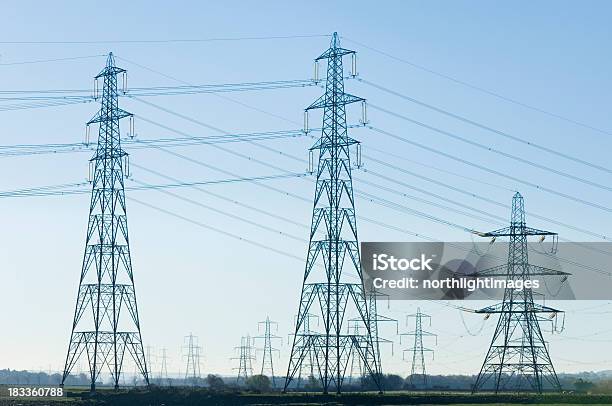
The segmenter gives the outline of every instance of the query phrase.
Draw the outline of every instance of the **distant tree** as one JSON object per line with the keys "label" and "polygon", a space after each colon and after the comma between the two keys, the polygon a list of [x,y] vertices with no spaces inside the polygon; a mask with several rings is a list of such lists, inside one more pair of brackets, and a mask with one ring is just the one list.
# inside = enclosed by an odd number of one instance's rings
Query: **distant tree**
{"label": "distant tree", "polygon": [[607,380],[603,380],[599,382],[598,382],[593,391],[593,392],[603,394],[612,394],[612,380],[608,379]]}
{"label": "distant tree", "polygon": [[[368,374],[364,374],[360,379],[361,387],[362,390],[376,390],[378,389],[372,375]],[[381,382],[384,380],[384,376],[382,373],[379,378]]]}
{"label": "distant tree", "polygon": [[[404,387],[404,380],[401,376],[394,374],[381,374],[379,380],[383,390],[387,391],[402,390]],[[371,375],[367,374],[362,376],[360,381],[361,385],[360,389],[369,391],[378,390],[378,388]]]}
{"label": "distant tree", "polygon": [[321,385],[319,380],[312,375],[309,375],[305,384],[304,388],[307,390],[316,390],[321,388]]}
{"label": "distant tree", "polygon": [[208,374],[206,378],[205,379],[206,384],[213,390],[222,390],[226,387],[225,383],[221,377],[217,375],[213,374]]}
{"label": "distant tree", "polygon": [[595,385],[591,382],[580,378],[573,383],[574,387],[577,391],[582,392],[587,392],[594,388]]}
{"label": "distant tree", "polygon": [[401,376],[394,374],[388,374],[383,376],[383,389],[387,391],[401,390],[404,386],[404,380]]}
{"label": "distant tree", "polygon": [[270,380],[267,376],[263,375],[253,375],[246,380],[247,387],[251,390],[258,392],[268,392],[271,388],[271,384]]}

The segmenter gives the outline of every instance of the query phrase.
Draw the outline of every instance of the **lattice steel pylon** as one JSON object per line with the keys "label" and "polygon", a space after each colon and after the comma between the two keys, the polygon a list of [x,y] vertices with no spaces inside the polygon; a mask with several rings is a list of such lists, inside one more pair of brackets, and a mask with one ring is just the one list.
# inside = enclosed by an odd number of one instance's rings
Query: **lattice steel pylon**
{"label": "lattice steel pylon", "polygon": [[236,383],[238,384],[241,382],[246,383],[249,378],[253,375],[253,369],[252,364],[255,359],[253,352],[254,347],[252,345],[252,338],[249,335],[241,337],[241,342],[239,346],[233,348],[239,352],[239,357],[235,357],[231,359],[239,359],[239,366],[233,369],[238,371]]}
{"label": "lattice steel pylon", "polygon": [[189,335],[184,337],[185,345],[187,350],[186,361],[185,383],[191,380],[192,386],[198,385],[201,378],[201,364],[200,362],[201,348],[198,344],[198,337],[190,333]]}
{"label": "lattice steel pylon", "polygon": [[128,234],[124,179],[128,171],[127,153],[121,148],[119,120],[133,115],[118,107],[117,75],[126,73],[124,69],[115,66],[114,58],[111,52],[108,57],[106,66],[95,78],[103,80],[100,111],[86,124],[100,124],[96,151],[90,162],[92,188],[85,248],[70,341],[61,384],[65,381],[78,359],[85,352],[88,360],[91,382],[91,391],[95,390],[96,383],[104,366],[108,366],[115,389],[119,386],[125,352],[129,353],[146,384],[149,385],[149,373],[142,344],[141,329],[136,300]]}
{"label": "lattice steel pylon", "polygon": [[[334,32],[330,47],[314,61],[327,60],[326,93],[305,109],[305,126],[307,131],[308,111],[315,109],[323,109],[322,135],[311,149],[311,154],[318,150],[318,164],[316,170],[316,185],[308,250],[292,348],[284,388],[285,392],[300,368],[305,357],[312,349],[323,393],[328,393],[331,387],[340,393],[349,360],[354,356],[360,357],[367,373],[371,375],[376,386],[381,390],[381,367],[372,326],[373,322],[370,317],[370,304],[364,289],[361,270],[352,178],[351,148],[356,147],[358,160],[360,155],[359,142],[348,136],[345,106],[352,103],[361,102],[365,114],[365,100],[344,92],[343,57],[350,54],[353,59],[353,74],[355,74],[355,52],[341,47],[338,35]],[[320,312],[324,331],[314,332],[303,332],[302,326],[315,301]],[[363,327],[359,335],[344,332],[345,316],[347,311],[357,314]],[[359,283],[347,283],[347,273],[358,277]],[[364,113],[363,122],[367,122]]]}
{"label": "lattice steel pylon", "polygon": [[400,334],[400,342],[403,335],[414,336],[414,342],[413,347],[403,350],[403,354],[407,351],[412,352],[412,357],[411,374],[409,380],[411,385],[415,386],[419,383],[423,388],[427,388],[427,377],[424,352],[429,352],[433,353],[433,350],[423,346],[423,336],[435,336],[437,344],[437,335],[433,333],[423,330],[422,321],[423,318],[427,318],[431,321],[431,316],[421,312],[420,308],[417,308],[417,312],[414,314],[407,315],[407,322],[410,317],[415,317],[415,330],[407,333]]}
{"label": "lattice steel pylon", "polygon": [[[486,382],[493,378],[493,388],[495,392],[508,390],[521,391],[527,388],[542,393],[544,379],[556,390],[562,390],[550,357],[548,348],[539,325],[539,321],[550,321],[550,318],[544,318],[539,314],[548,314],[553,318],[562,311],[535,303],[531,287],[518,290],[507,288],[504,293],[503,303],[490,306],[477,311],[482,314],[499,314],[499,320],[483,365],[473,387],[473,393],[482,390]],[[489,277],[500,276],[512,281],[521,280],[529,280],[534,276],[566,276],[568,273],[529,264],[527,240],[527,236],[553,237],[553,246],[557,233],[527,227],[525,219],[524,199],[517,191],[512,200],[512,209],[510,227],[484,233],[477,233],[483,237],[509,237],[508,260],[506,264],[475,273],[474,276]]]}
{"label": "lattice steel pylon", "polygon": [[[302,378],[305,371],[307,379],[314,375],[314,368],[315,362],[313,354],[312,347],[304,356],[299,370],[297,374],[296,388],[301,388]],[[319,321],[319,316],[312,314],[308,314],[305,318],[301,328],[302,333],[306,334],[314,332],[310,327],[311,319],[315,318]],[[297,315],[295,318],[297,319]]]}
{"label": "lattice steel pylon", "polygon": [[261,349],[263,353],[262,359],[261,374],[262,375],[269,373],[272,383],[272,387],[275,388],[276,384],[274,373],[273,352],[280,356],[280,350],[273,347],[272,340],[282,340],[282,338],[272,333],[272,325],[275,325],[278,331],[278,323],[274,321],[271,321],[269,317],[266,317],[266,320],[258,323],[258,326],[264,325],[264,335],[253,337],[253,339],[264,339],[264,347]]}
{"label": "lattice steel pylon", "polygon": [[[357,375],[360,379],[363,375],[363,366],[360,358],[354,356],[351,361],[348,379],[348,383],[352,384],[355,377],[355,371],[357,371]],[[353,334],[357,335],[361,333],[360,332],[359,325],[355,324],[352,328]]]}
{"label": "lattice steel pylon", "polygon": [[161,352],[161,362],[159,376],[159,384],[162,386],[166,385],[170,386],[171,382],[168,374],[167,365],[167,349],[162,347]]}

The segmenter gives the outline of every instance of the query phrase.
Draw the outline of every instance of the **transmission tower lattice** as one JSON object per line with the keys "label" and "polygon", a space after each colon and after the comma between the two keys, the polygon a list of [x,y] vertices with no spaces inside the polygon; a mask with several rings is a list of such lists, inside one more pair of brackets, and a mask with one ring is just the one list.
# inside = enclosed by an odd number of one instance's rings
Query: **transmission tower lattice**
{"label": "transmission tower lattice", "polygon": [[[284,388],[285,392],[300,369],[307,354],[313,354],[323,392],[328,394],[330,387],[340,394],[349,360],[354,356],[361,358],[364,368],[371,376],[378,389],[383,390],[380,383],[381,367],[377,349],[376,324],[370,317],[371,306],[363,286],[352,180],[351,148],[356,147],[356,159],[359,166],[360,153],[359,142],[348,136],[345,111],[346,105],[358,102],[362,103],[363,120],[365,124],[365,100],[344,92],[343,57],[349,54],[352,58],[352,72],[355,76],[355,52],[341,47],[338,35],[334,32],[330,47],[314,61],[327,60],[327,75],[324,95],[305,109],[305,130],[308,131],[308,111],[315,109],[323,109],[323,122],[321,136],[310,150],[311,155],[318,151],[318,165],[316,169],[316,184],[308,251],[291,353]],[[304,332],[302,327],[310,311],[319,308],[324,331]],[[345,316],[347,312],[356,313],[363,328],[358,335],[344,332]],[[347,283],[347,274],[358,275],[359,283]]]}
{"label": "transmission tower lattice", "polygon": [[400,334],[400,342],[403,335],[414,336],[414,343],[412,348],[404,349],[403,354],[406,352],[412,352],[412,362],[410,380],[410,384],[413,386],[422,385],[423,389],[427,387],[427,378],[424,352],[431,352],[433,355],[433,349],[425,348],[423,344],[423,336],[435,336],[437,345],[437,335],[433,333],[423,330],[422,325],[423,318],[428,318],[431,326],[431,316],[428,315],[421,312],[420,308],[417,308],[416,314],[407,315],[406,320],[407,325],[409,318],[414,317],[415,319],[415,330],[407,333]]}
{"label": "transmission tower lattice", "polygon": [[[548,348],[539,325],[539,321],[551,321],[562,311],[534,303],[532,288],[517,289],[506,288],[502,303],[480,309],[476,313],[487,314],[499,314],[499,320],[483,365],[473,387],[473,393],[482,390],[486,382],[493,378],[493,388],[495,392],[510,390],[519,391],[529,389],[542,393],[544,379],[554,388],[560,391],[561,387],[550,357]],[[525,219],[524,199],[518,191],[513,197],[510,227],[486,233],[477,233],[483,237],[509,237],[508,256],[507,264],[490,268],[472,275],[487,277],[503,277],[510,281],[528,281],[534,276],[568,276],[568,273],[529,264],[527,236],[552,236],[554,247],[557,233],[527,227]],[[544,317],[539,314],[548,314],[549,318]]]}
{"label": "transmission tower lattice", "polygon": [[108,366],[115,389],[119,386],[125,352],[130,355],[147,385],[149,384],[149,374],[143,348],[129,244],[124,183],[124,178],[128,171],[128,154],[121,148],[119,120],[133,115],[118,107],[117,75],[127,73],[124,69],[115,66],[114,58],[111,52],[108,57],[106,66],[94,79],[103,79],[103,86],[100,110],[86,125],[99,124],[99,133],[96,151],[90,161],[90,172],[92,188],[85,248],[71,335],[61,383],[62,386],[80,357],[85,352],[89,365],[92,392],[104,366]]}
{"label": "transmission tower lattice", "polygon": [[186,361],[185,382],[191,381],[192,386],[196,386],[199,382],[201,378],[201,366],[200,362],[201,348],[198,344],[198,337],[190,333],[187,337],[186,335],[184,339],[185,344],[184,347],[187,351],[186,357]]}
{"label": "transmission tower lattice", "polygon": [[[302,380],[302,376],[306,375],[307,379],[314,376],[314,370],[315,360],[313,354],[312,347],[304,357],[297,375],[296,388],[301,388]],[[316,314],[309,313],[305,318],[300,331],[304,334],[309,334],[314,332],[310,328],[311,319],[316,318],[319,322],[319,318]],[[288,336],[293,336],[293,333]],[[290,344],[289,339],[287,344]],[[297,319],[297,316],[294,317]]]}
{"label": "transmission tower lattice", "polygon": [[149,378],[152,382],[154,380],[154,376],[153,371],[155,367],[155,363],[152,361],[152,357],[156,357],[155,356],[152,352],[154,352],[154,350],[150,345],[146,345],[148,346],[145,346],[145,356],[146,362],[149,368]]}
{"label": "transmission tower lattice", "polygon": [[161,352],[161,356],[160,354],[161,361],[159,377],[159,381],[160,385],[168,385],[168,387],[171,383],[168,375],[167,366],[167,349],[162,347]]}
{"label": "transmission tower lattice", "polygon": [[282,344],[282,337],[272,334],[272,325],[276,326],[276,331],[278,331],[278,323],[269,319],[267,316],[266,320],[258,323],[259,328],[262,324],[264,327],[264,335],[255,337],[253,339],[264,339],[264,347],[261,349],[263,353],[261,371],[261,375],[268,373],[271,378],[272,383],[272,387],[276,387],[275,377],[274,377],[273,354],[275,351],[279,357],[280,355],[280,350],[272,347],[272,340],[281,340]]}
{"label": "transmission tower lattice", "polygon": [[[352,384],[355,376],[355,372],[357,372],[357,376],[361,378],[364,374],[362,363],[360,357],[353,357],[351,361],[350,369],[349,374],[349,383]],[[360,332],[359,325],[355,324],[352,328],[353,330],[353,334],[357,335],[361,333]]]}
{"label": "transmission tower lattice", "polygon": [[238,384],[241,382],[246,383],[249,377],[253,375],[253,369],[252,364],[255,359],[253,354],[254,348],[252,345],[252,338],[249,335],[241,337],[241,345],[233,348],[239,352],[239,356],[231,359],[239,359],[239,366],[233,369],[238,371],[236,383]]}

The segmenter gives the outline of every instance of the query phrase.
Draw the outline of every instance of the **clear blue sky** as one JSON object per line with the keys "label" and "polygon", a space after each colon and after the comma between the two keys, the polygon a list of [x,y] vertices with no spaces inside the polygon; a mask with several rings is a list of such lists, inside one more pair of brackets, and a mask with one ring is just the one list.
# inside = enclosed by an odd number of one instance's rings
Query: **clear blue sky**
{"label": "clear blue sky", "polygon": [[[328,37],[250,41],[149,44],[10,44],[1,41],[97,41],[272,36],[340,33],[344,46],[358,51],[360,75],[365,79],[515,135],[602,165],[609,165],[610,136],[512,104],[368,50],[350,39],[475,85],[609,131],[612,59],[608,53],[612,7],[608,2],[526,1],[507,3],[478,1],[340,2],[177,2],[171,3],[132,2],[5,2],[0,25],[0,89],[87,89],[104,64],[104,56],[62,62],[10,65],[15,62],[116,53],[119,65],[128,69],[130,86],[177,85],[176,81],[143,68],[138,64],[186,82],[197,84],[310,78],[313,60],[328,46]],[[128,202],[131,246],[144,342],[156,349],[168,347],[170,371],[185,370],[179,351],[183,336],[193,331],[204,348],[203,372],[231,373],[232,348],[245,333],[257,334],[257,322],[268,315],[280,323],[279,335],[290,333],[303,273],[303,262],[284,257],[166,215],[133,202]],[[0,368],[60,369],[65,356],[82,258],[89,196],[2,199],[2,280],[0,291],[3,327],[0,337]],[[357,129],[351,134],[362,141],[365,154],[509,204],[513,190],[522,190],[527,210],[604,234],[610,231],[610,213],[555,196],[414,148],[372,131]],[[303,109],[321,93],[317,88],[224,94],[235,101],[213,95],[161,97],[152,102],[227,131],[246,132],[300,128]],[[372,125],[502,172],[606,206],[610,193],[474,148],[370,109]],[[565,333],[548,337],[558,371],[609,369],[610,305],[603,303],[562,303],[568,310]],[[538,151],[440,115],[351,80],[345,88],[372,103],[457,134],[592,181],[609,185],[610,175]],[[0,144],[80,142],[84,135],[84,126],[98,106],[86,104],[43,109],[0,112]],[[491,318],[476,337],[467,333],[458,311],[439,304],[419,304],[433,319],[432,331],[440,334],[436,357],[428,366],[432,373],[477,373],[495,325]],[[84,181],[87,174],[88,153],[1,158],[2,190]],[[235,220],[154,191],[139,191],[130,196],[301,257],[306,255],[306,243]],[[244,183],[211,187],[211,191],[290,218],[306,226],[310,221],[311,204]],[[358,200],[358,214],[447,241],[467,241],[470,237],[465,232]],[[186,181],[222,179],[229,176],[154,151],[134,150],[131,162]],[[306,240],[307,229],[281,222],[195,190],[180,190],[176,193]],[[267,175],[275,171],[202,145],[177,151],[226,170],[245,175]],[[363,170],[355,174],[355,187],[476,229],[491,229],[497,226],[360,185],[359,179],[381,182]],[[215,131],[164,113],[136,101],[122,100],[123,109],[197,136],[215,135]],[[365,159],[365,167],[508,219],[507,211],[387,169]],[[247,145],[228,144],[237,151],[297,173],[306,169],[304,163]],[[365,241],[412,241],[415,237],[361,221],[360,238]],[[270,146],[305,159],[311,138],[269,141]],[[389,348],[383,349],[385,371],[407,374],[409,370],[396,343],[393,357]],[[308,198],[314,194],[311,180],[274,180],[274,185]],[[496,185],[489,186],[380,154],[369,146]],[[143,139],[178,136],[136,119],[136,133]],[[583,241],[590,237],[528,217],[531,226],[559,231],[565,238]],[[416,303],[393,304],[385,313],[401,320],[416,308]],[[133,166],[133,179],[157,184],[169,181]],[[465,322],[473,333],[483,321],[479,316],[465,314]],[[285,340],[277,370],[284,372],[289,349]],[[349,122],[358,122],[359,109],[349,110]],[[384,327],[385,334],[397,341],[393,328]]]}

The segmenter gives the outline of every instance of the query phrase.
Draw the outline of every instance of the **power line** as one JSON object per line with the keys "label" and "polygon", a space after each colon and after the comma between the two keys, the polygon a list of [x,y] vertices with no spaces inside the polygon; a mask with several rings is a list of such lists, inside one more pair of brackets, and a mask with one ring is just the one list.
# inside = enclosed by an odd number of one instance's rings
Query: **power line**
{"label": "power line", "polygon": [[362,78],[356,77],[357,80],[368,85],[416,104],[429,109],[472,125],[499,135],[512,140],[563,158],[609,173],[612,173],[611,169],[593,163],[553,149],[512,135],[503,131],[499,130],[467,118],[432,105],[418,100],[414,98],[382,86]]}
{"label": "power line", "polygon": [[193,219],[191,218],[140,200],[130,197],[127,200],[133,201],[139,204],[150,208],[157,211],[182,220],[197,226],[222,234],[265,250],[273,252],[302,262],[303,258],[269,246],[227,231]]}
{"label": "power line", "polygon": [[391,137],[406,143],[428,151],[476,168],[514,181],[548,193],[556,195],[572,201],[608,212],[612,212],[611,208],[576,197],[562,192],[515,177],[494,169],[489,168],[435,149],[416,142],[391,133],[387,131],[371,126],[366,126],[370,129],[374,131]]}
{"label": "power line", "polygon": [[[141,101],[153,107],[155,107],[170,114],[172,114],[194,123],[223,133],[227,133],[227,132],[218,128],[186,116],[179,113],[174,112],[170,110],[155,104],[145,101]],[[254,144],[264,148],[268,150],[276,152],[289,157],[293,159],[300,160],[300,159],[292,156],[276,149],[261,145],[255,142],[251,142]],[[175,78],[171,77],[170,78],[180,82],[187,83]],[[166,75],[156,71],[159,75],[168,76]],[[540,188],[539,186],[535,185],[536,188]],[[282,116],[281,118],[285,120]],[[596,236],[600,237],[599,235]],[[573,228],[578,229],[579,228]]]}
{"label": "power line", "polygon": [[[294,124],[297,124],[293,120],[289,120],[281,116],[271,112],[252,106],[248,104],[231,98],[224,95],[218,94],[212,94],[220,98],[250,109],[269,116]],[[127,62],[139,67],[150,72],[157,74],[161,76],[185,85],[194,85],[188,82],[166,74],[154,69],[132,61],[122,58]]]}
{"label": "power line", "polygon": [[[474,192],[468,191],[441,181],[436,180],[425,175],[408,170],[370,156],[364,156],[364,158],[368,160],[389,168],[412,176],[418,179],[426,181],[473,198],[507,209],[509,208],[509,206],[498,201],[484,197],[481,195]],[[600,234],[562,222],[531,212],[526,212],[529,216],[571,229],[591,236],[605,240],[610,240],[606,235]],[[446,199],[442,197],[443,200],[452,202],[457,204],[455,201]],[[399,181],[393,179],[393,182],[398,183]],[[432,195],[431,191],[426,193]],[[373,171],[366,171],[371,173]],[[433,195],[437,197],[439,195]]]}
{"label": "power line", "polygon": [[[458,202],[454,200],[450,200],[442,196],[389,177],[369,170],[365,172],[388,181],[420,192],[437,198],[443,201],[452,203],[458,206],[490,217],[488,220],[482,217],[438,203],[423,199],[413,195],[409,195],[394,188],[387,187],[361,179],[360,182],[371,186],[406,198],[424,203],[473,218],[483,221],[495,223],[499,225],[504,225],[507,220],[499,216],[495,215],[489,212],[475,208],[471,206]],[[603,254],[612,257],[612,253],[587,245],[572,241],[562,237],[558,237],[560,241],[569,242],[585,249]],[[506,206],[500,203],[499,206],[507,208]],[[542,216],[531,215],[534,217],[540,217]],[[564,225],[567,227],[572,227],[574,226]]]}
{"label": "power line", "polygon": [[598,128],[592,125],[552,112],[543,109],[508,97],[501,94],[467,82],[445,74],[438,72],[426,67],[393,55],[389,53],[364,44],[349,38],[344,37],[345,39],[371,51],[375,52],[394,60],[411,66],[418,69],[461,85],[497,98],[505,101],[543,114],[552,117],[601,133],[608,135],[612,135],[612,132]]}
{"label": "power line", "polygon": [[[170,113],[204,126],[221,132],[228,133],[217,128],[193,119],[189,117],[171,111],[160,106],[155,105],[151,103],[146,102],[144,103],[150,104],[154,106]],[[252,158],[244,156],[243,154],[238,154],[232,151],[222,148],[224,151],[232,153],[239,156],[239,157],[248,159],[252,161]],[[257,162],[265,165],[269,167],[278,168],[278,167],[268,164],[258,160],[254,160]],[[268,147],[262,146],[269,150],[276,151],[281,153],[283,152]],[[418,236],[420,234],[411,233]],[[300,197],[301,201],[305,198]],[[261,146],[260,144],[254,143],[257,145]],[[180,156],[180,154],[176,154],[174,155]],[[377,223],[380,225],[380,222],[374,222]],[[284,192],[284,194],[290,194],[285,192]],[[291,158],[298,159],[293,157]],[[168,129],[168,127],[164,127]]]}
{"label": "power line", "polygon": [[[459,178],[467,180],[487,186],[509,192],[517,192],[514,189],[483,180],[484,179],[464,175],[451,170],[446,170],[434,164],[429,164],[408,158],[405,154],[402,155],[380,149],[369,145],[366,149],[374,151],[389,157],[394,157],[406,162],[409,162],[420,166],[429,169]],[[365,169],[366,173],[369,169]]]}
{"label": "power line", "polygon": [[[207,93],[239,92],[259,90],[298,88],[318,86],[317,82],[312,79],[295,79],[291,80],[268,81],[235,83],[209,84],[174,86],[139,87],[125,89],[118,94],[119,97],[136,97],[159,96],[184,95]],[[55,101],[81,101],[96,100],[96,96],[92,94],[90,90],[62,89],[49,89],[37,90],[29,89],[27,90],[6,90],[0,91],[0,101],[24,101],[41,102],[46,101],[50,102]]]}
{"label": "power line", "polygon": [[20,41],[0,41],[0,44],[7,45],[65,45],[106,44],[160,44],[183,43],[195,43],[235,41],[248,41],[271,40],[291,39],[312,38],[329,37],[329,34],[307,34],[305,35],[289,35],[267,36],[253,36],[231,37],[192,38],[165,39],[147,40],[42,40]]}
{"label": "power line", "polygon": [[[297,222],[290,218],[279,215],[275,213],[264,210],[229,197],[195,186],[194,189],[224,201],[229,202],[244,208],[254,211],[259,214],[262,214],[293,225],[302,228],[307,228],[307,226],[301,223]],[[139,169],[144,170],[155,175],[168,179],[172,180],[173,178],[154,170],[140,166],[139,165]]]}
{"label": "power line", "polygon": [[[127,190],[148,190],[167,189],[187,187],[198,187],[206,185],[211,185],[242,182],[259,182],[267,180],[305,177],[306,173],[292,173],[286,172],[282,174],[252,177],[241,177],[206,181],[184,182],[180,182],[169,184],[149,184],[138,186],[124,188]],[[0,198],[24,197],[69,195],[89,193],[90,191],[86,189],[77,189],[89,185],[89,181],[77,183],[43,186],[0,192]],[[144,170],[148,170],[133,163],[131,164]]]}
{"label": "power line", "polygon": [[502,156],[539,169],[553,173],[560,176],[608,191],[612,191],[612,188],[602,184],[588,180],[560,170],[555,169],[503,151],[494,148],[468,139],[458,135],[410,118],[375,105],[370,104],[370,107],[392,116],[409,122],[418,126],[467,144]]}
{"label": "power line", "polygon": [[[419,216],[454,227],[467,232],[472,232],[472,229],[420,212],[410,209],[392,202],[386,201],[377,197],[371,197],[369,200],[374,203],[397,210],[401,210]],[[284,169],[268,163],[236,152],[219,146],[214,146],[226,152],[257,163],[277,170],[284,171]],[[226,132],[210,125],[181,114],[173,112],[160,106],[154,105],[154,106],[192,122],[220,132]],[[599,273],[606,273],[597,268],[590,267],[567,260],[565,261]],[[305,201],[309,200],[305,198],[285,191],[281,191],[281,193],[291,195]],[[210,168],[211,165],[202,163],[201,161],[190,159],[193,162]],[[271,151],[278,152],[283,154],[283,152],[267,146],[262,146],[266,149]],[[164,126],[168,130],[180,133],[180,131]],[[299,158],[289,155],[288,156],[301,162]],[[182,154],[173,153],[174,155],[185,158]],[[407,231],[403,231],[415,235],[420,236],[413,232]],[[372,222],[372,219],[366,219],[366,221]],[[261,146],[260,144],[253,142],[256,145]]]}
{"label": "power line", "polygon": [[[193,136],[177,138],[140,139],[138,138],[126,138],[121,141],[122,145],[129,149],[135,149],[150,148],[158,146],[171,147],[179,147],[195,145],[218,144],[251,141],[261,141],[291,138],[299,138],[307,135],[302,130],[281,130],[277,131],[227,134],[211,136]],[[96,149],[97,143],[92,143],[82,142],[78,143],[19,144],[11,145],[0,145],[0,157],[15,156],[22,156],[82,152],[90,152]],[[154,123],[150,120],[143,120],[152,123]]]}
{"label": "power line", "polygon": [[20,65],[33,64],[44,63],[55,62],[70,61],[84,59],[88,59],[102,57],[106,57],[106,54],[99,54],[97,55],[82,56],[70,57],[59,58],[47,59],[38,60],[20,61],[14,62],[0,63],[0,66],[9,66]]}
{"label": "power line", "polygon": [[[273,228],[237,215],[232,214],[203,203],[177,194],[163,189],[159,189],[160,192],[178,199],[209,210],[221,215],[232,218],[262,229],[300,242],[305,242],[302,238],[293,235]],[[135,182],[145,187],[151,187],[147,183],[132,179]]]}

